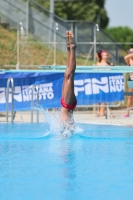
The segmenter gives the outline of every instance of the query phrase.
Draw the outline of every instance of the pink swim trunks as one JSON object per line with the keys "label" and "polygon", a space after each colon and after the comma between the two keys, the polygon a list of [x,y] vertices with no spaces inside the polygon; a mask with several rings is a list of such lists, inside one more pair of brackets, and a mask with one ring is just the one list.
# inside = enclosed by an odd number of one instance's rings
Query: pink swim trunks
{"label": "pink swim trunks", "polygon": [[62,107],[63,107],[69,110],[74,110],[77,104],[77,100],[71,105],[66,104],[63,97],[62,99],[61,97],[61,103]]}

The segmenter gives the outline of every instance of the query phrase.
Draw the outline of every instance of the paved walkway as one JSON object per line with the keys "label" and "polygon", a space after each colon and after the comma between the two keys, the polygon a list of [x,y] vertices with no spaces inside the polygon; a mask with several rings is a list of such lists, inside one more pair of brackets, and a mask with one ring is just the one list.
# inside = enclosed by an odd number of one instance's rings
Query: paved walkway
{"label": "paved walkway", "polygon": [[[113,118],[107,119],[104,117],[96,117],[96,115],[91,111],[75,111],[74,114],[74,118],[76,122],[83,123],[103,124],[121,125],[126,126],[133,126],[133,111],[131,111],[131,113],[130,117],[126,118],[123,118],[122,115],[124,112],[124,110],[115,110],[117,111],[113,111],[113,113],[115,117]],[[31,112],[29,111],[24,111],[22,112],[16,112],[14,122],[24,123],[31,122]],[[6,122],[6,117],[5,113],[0,113],[0,123]],[[45,121],[45,117],[44,113],[39,113],[39,122],[43,122]],[[34,123],[36,120],[36,113],[34,110]],[[11,120],[11,116],[9,113],[9,123]],[[54,116],[54,113],[53,114]]]}
{"label": "paved walkway", "polygon": [[84,113],[82,112],[78,114],[79,113],[75,113],[75,121],[82,123],[86,123],[99,124],[107,124],[116,125],[129,126],[133,126],[133,115],[132,111],[130,117],[126,118],[123,118],[122,116],[124,112],[119,110],[115,111],[113,111],[114,118],[111,118],[107,119],[104,117],[96,117],[96,114],[91,113],[87,112],[86,114],[86,112]]}

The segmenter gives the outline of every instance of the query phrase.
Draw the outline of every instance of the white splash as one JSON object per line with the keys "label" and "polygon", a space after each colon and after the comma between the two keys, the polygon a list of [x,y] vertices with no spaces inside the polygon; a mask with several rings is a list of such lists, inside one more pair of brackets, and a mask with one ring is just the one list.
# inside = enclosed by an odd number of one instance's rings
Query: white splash
{"label": "white splash", "polygon": [[42,108],[43,107],[34,107],[33,110],[37,110],[42,113],[44,118],[43,121],[43,126],[45,134],[44,136],[50,135],[49,134],[58,136],[63,138],[70,137],[79,133],[82,133],[83,131],[84,130],[77,125],[78,124],[73,123],[74,119],[73,120],[73,116],[71,116],[72,124],[73,125],[71,125],[66,122],[61,122],[60,118],[61,112],[61,110],[59,109],[54,110],[50,111],[47,110]]}

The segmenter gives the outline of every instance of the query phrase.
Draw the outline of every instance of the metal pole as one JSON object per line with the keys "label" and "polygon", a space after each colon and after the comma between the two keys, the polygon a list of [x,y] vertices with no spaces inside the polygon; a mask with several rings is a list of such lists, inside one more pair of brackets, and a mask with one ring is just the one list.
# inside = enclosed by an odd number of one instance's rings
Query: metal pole
{"label": "metal pole", "polygon": [[119,55],[118,50],[118,46],[116,44],[116,64],[119,65]]}
{"label": "metal pole", "polygon": [[29,25],[29,0],[27,0],[26,3],[26,35],[28,39],[28,35]]}
{"label": "metal pole", "polygon": [[9,98],[9,82],[10,84],[9,80],[9,78],[7,82],[6,95],[6,121],[8,124],[8,112]]}
{"label": "metal pole", "polygon": [[54,23],[54,64],[53,64],[55,67],[56,63],[56,25]]}
{"label": "metal pole", "polygon": [[54,10],[54,0],[50,0],[50,13],[52,13],[53,15],[50,17],[52,17],[52,21],[53,21]]}
{"label": "metal pole", "polygon": [[20,69],[20,65],[19,56],[19,26],[18,24],[17,31],[17,59],[16,70]]}
{"label": "metal pole", "polygon": [[31,123],[33,123],[33,91],[34,87],[33,89],[34,85],[32,88],[32,90],[31,103]]}
{"label": "metal pole", "polygon": [[[37,91],[37,100],[36,104],[37,108],[38,108],[39,108],[39,89],[40,88],[36,87]],[[36,117],[36,121],[38,124],[39,120],[39,110],[37,109]]]}
{"label": "metal pole", "polygon": [[54,26],[54,64],[52,65],[56,66],[56,30],[60,29],[58,27],[58,23],[55,23]]}
{"label": "metal pole", "polygon": [[75,23],[75,34],[74,32],[75,36],[75,43],[79,42],[78,41],[78,40],[77,27],[77,23]]}
{"label": "metal pole", "polygon": [[[20,43],[23,42],[25,35],[25,33],[22,22],[19,22],[18,26],[17,27],[17,61],[16,68],[17,70],[20,69],[20,50],[19,52]],[[20,38],[21,35],[21,40]]]}
{"label": "metal pole", "polygon": [[85,62],[84,66],[86,66],[88,61],[93,49],[94,45],[92,45],[90,49],[87,57]]}
{"label": "metal pole", "polygon": [[14,114],[14,82],[12,78],[11,78],[12,92],[12,116],[11,121],[13,124]]}
{"label": "metal pole", "polygon": [[96,36],[97,31],[99,31],[99,26],[100,25],[96,24],[94,26],[94,65],[96,65],[96,50],[97,38],[96,39],[97,34]]}
{"label": "metal pole", "polygon": [[[38,86],[34,85],[32,88],[32,92],[31,101],[31,123],[33,123],[33,113],[34,99],[33,101],[34,93],[33,94],[35,88],[37,91],[37,97],[36,106],[38,109],[39,105],[39,90]],[[39,111],[37,108],[36,115],[36,122],[39,122]]]}
{"label": "metal pole", "polygon": [[73,33],[73,26],[74,28],[73,22],[71,22],[71,30]]}
{"label": "metal pole", "polygon": [[94,24],[94,66],[96,63],[96,26]]}
{"label": "metal pole", "polygon": [[12,104],[11,117],[11,121],[13,124],[14,114],[14,80],[12,78],[8,78],[6,92],[6,121],[8,124],[8,109],[9,105],[8,107],[9,103],[9,86],[11,82],[12,94]]}
{"label": "metal pole", "polygon": [[[49,22],[50,20],[49,27],[49,41],[53,41],[54,37],[53,38],[53,33],[54,19],[54,0],[50,0],[50,18]],[[50,45],[49,46],[50,48]]]}
{"label": "metal pole", "polygon": [[109,107],[107,103],[106,112],[106,119],[109,119]]}
{"label": "metal pole", "polygon": [[[96,27],[94,23],[94,64],[92,65],[96,65]],[[96,107],[93,107],[93,113],[97,112],[96,111]]]}

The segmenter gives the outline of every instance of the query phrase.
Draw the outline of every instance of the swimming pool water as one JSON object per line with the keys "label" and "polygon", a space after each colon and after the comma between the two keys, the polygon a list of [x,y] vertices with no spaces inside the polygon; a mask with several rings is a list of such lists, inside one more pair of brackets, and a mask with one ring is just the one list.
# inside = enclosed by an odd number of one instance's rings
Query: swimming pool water
{"label": "swimming pool water", "polygon": [[16,199],[23,200],[73,200],[119,200],[128,200],[133,199],[133,128],[116,126],[83,124],[78,124],[78,131],[71,136],[65,138],[53,132],[47,132],[45,124],[30,124],[0,124],[0,200],[12,200]]}

